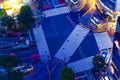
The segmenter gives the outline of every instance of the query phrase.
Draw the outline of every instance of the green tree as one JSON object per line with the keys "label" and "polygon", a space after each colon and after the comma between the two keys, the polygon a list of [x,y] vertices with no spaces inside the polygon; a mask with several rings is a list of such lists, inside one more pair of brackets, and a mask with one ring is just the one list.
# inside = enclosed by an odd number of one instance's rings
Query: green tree
{"label": "green tree", "polygon": [[19,71],[12,71],[14,72],[10,72],[8,76],[8,79],[11,80],[23,80],[23,74]]}
{"label": "green tree", "polygon": [[105,60],[103,56],[99,55],[95,56],[93,59],[93,63],[96,68],[103,69],[107,67],[107,63],[106,65]]}
{"label": "green tree", "polygon": [[6,9],[0,9],[0,17],[8,14],[6,12],[5,10]]}
{"label": "green tree", "polygon": [[60,73],[61,80],[74,80],[75,79],[73,70],[71,68],[65,67],[67,68],[62,69],[61,74]]}
{"label": "green tree", "polygon": [[1,17],[0,16],[0,21],[1,25],[3,28],[12,29],[15,24],[15,21],[14,20],[11,16],[5,15]]}
{"label": "green tree", "polygon": [[15,67],[19,64],[21,64],[21,62],[20,58],[16,56],[7,55],[5,56],[0,57],[0,66],[2,66],[2,67],[7,69],[11,69]]}
{"label": "green tree", "polygon": [[23,12],[27,10],[31,12],[32,14],[32,11],[29,5],[23,5],[20,10],[20,12]]}
{"label": "green tree", "polygon": [[35,19],[33,17],[32,11],[29,5],[25,5],[21,7],[20,13],[17,17],[17,21],[18,20],[20,24],[20,28],[30,29],[30,25],[29,27],[30,23],[34,23],[35,21]]}
{"label": "green tree", "polygon": [[[21,71],[17,70],[19,71],[12,71],[13,68],[20,64],[21,64],[21,62],[20,58],[16,56],[7,55],[5,56],[0,57],[0,66],[6,69],[7,75],[4,76],[6,76],[7,80],[22,80],[23,76],[23,74],[19,72]],[[2,79],[2,80],[6,80],[6,79]]]}

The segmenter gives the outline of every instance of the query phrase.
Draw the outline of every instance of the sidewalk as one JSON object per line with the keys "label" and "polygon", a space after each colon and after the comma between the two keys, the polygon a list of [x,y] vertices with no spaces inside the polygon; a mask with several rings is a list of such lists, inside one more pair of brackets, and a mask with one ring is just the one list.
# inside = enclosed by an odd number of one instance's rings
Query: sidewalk
{"label": "sidewalk", "polygon": [[93,68],[94,67],[93,62],[93,57],[95,56],[93,56],[80,60],[67,64],[68,66],[68,67],[72,68],[75,73],[79,73],[80,72],[89,70]]}
{"label": "sidewalk", "polygon": [[94,33],[95,38],[98,46],[99,50],[100,51],[104,49],[112,48],[113,46],[113,44],[108,34],[106,33],[108,32],[104,32],[102,33]]}
{"label": "sidewalk", "polygon": [[57,8],[44,11],[45,17],[49,17],[58,15],[68,13],[70,12],[67,6],[63,6],[65,7],[61,7]]}

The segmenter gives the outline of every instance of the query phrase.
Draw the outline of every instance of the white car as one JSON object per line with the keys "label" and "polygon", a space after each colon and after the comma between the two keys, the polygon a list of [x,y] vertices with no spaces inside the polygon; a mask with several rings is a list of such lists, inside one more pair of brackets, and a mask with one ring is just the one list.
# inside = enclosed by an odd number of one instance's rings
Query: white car
{"label": "white car", "polygon": [[90,20],[93,24],[97,26],[98,24],[99,26],[99,20],[94,16],[93,15],[90,19]]}
{"label": "white car", "polygon": [[29,46],[24,44],[21,44],[17,45],[12,48],[13,50],[22,49],[28,48]]}
{"label": "white car", "polygon": [[21,73],[26,74],[31,72],[35,69],[34,68],[32,65],[28,65],[26,66],[20,66],[13,68],[12,72],[13,71],[15,71],[20,70]]}
{"label": "white car", "polygon": [[24,67],[26,66],[19,66],[14,68],[13,67],[13,71],[19,70],[23,68]]}
{"label": "white car", "polygon": [[23,72],[21,73],[26,74],[32,72],[34,69],[35,68],[31,65],[27,66],[26,66],[21,69],[20,68],[20,72]]}

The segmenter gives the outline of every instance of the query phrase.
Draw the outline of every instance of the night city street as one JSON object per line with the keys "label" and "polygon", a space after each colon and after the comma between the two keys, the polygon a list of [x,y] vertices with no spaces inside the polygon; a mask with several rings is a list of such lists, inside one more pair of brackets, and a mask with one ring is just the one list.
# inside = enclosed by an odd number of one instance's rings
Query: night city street
{"label": "night city street", "polygon": [[0,80],[120,80],[120,4],[120,0],[0,0]]}

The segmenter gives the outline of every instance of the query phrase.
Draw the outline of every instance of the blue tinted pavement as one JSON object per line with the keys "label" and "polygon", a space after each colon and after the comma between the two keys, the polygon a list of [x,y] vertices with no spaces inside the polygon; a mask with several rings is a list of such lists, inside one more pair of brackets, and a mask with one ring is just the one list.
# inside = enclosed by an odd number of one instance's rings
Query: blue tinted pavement
{"label": "blue tinted pavement", "polygon": [[86,57],[93,56],[99,53],[99,51],[95,38],[93,34],[93,32],[89,32],[89,33],[83,41],[80,46],[81,46],[82,49],[85,56]]}
{"label": "blue tinted pavement", "polygon": [[87,57],[93,56],[99,53],[99,48],[98,50],[97,44],[94,37],[93,32],[89,32],[85,38],[76,51],[71,58],[68,63],[70,63],[81,59]]}
{"label": "blue tinted pavement", "polygon": [[[74,28],[74,27],[71,23],[67,18],[68,15],[76,26],[77,22],[76,20],[77,18],[77,14],[75,15],[71,15],[74,13],[67,13],[69,14],[65,14],[51,17],[45,19],[44,23],[42,24],[43,30],[44,31],[48,46],[48,47],[50,51],[51,57],[55,57],[54,56],[64,42],[70,34]],[[87,57],[95,55],[100,52],[98,50],[97,44],[94,37],[93,32],[89,32],[85,39],[83,41],[80,46],[73,55],[68,63],[78,60],[79,60],[84,57]],[[75,18],[73,17],[76,16]]]}
{"label": "blue tinted pavement", "polygon": [[52,56],[54,56],[58,50],[67,38],[74,28],[71,24],[67,19],[67,17],[66,19],[67,14],[65,14],[61,15],[52,17],[46,18],[42,26],[43,26],[43,28],[45,35],[48,45],[51,55]]}

